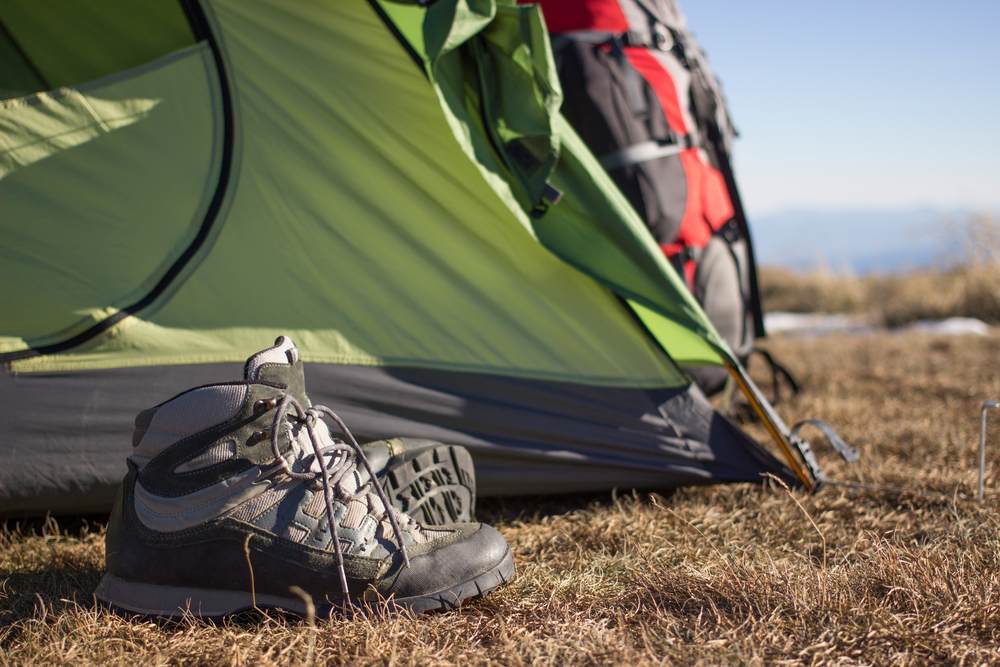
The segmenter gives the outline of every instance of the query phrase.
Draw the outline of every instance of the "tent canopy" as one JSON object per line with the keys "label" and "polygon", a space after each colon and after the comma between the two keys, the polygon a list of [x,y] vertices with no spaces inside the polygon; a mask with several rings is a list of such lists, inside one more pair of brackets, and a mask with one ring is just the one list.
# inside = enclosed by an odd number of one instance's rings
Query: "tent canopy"
{"label": "tent canopy", "polygon": [[[405,31],[449,32],[451,51],[436,55],[432,87],[401,53],[401,45],[368,5],[356,2],[340,7],[289,8],[213,3],[235,90],[232,122],[242,129],[231,148],[240,170],[224,186],[235,195],[211,226],[225,237],[191,279],[179,274],[171,286],[180,293],[142,313],[144,325],[168,318],[170,331],[145,327],[131,363],[166,363],[234,359],[230,327],[234,309],[255,332],[240,350],[253,349],[271,318],[268,335],[286,329],[314,349],[295,323],[317,293],[330,321],[324,328],[308,316],[307,330],[323,329],[323,360],[369,363],[377,361],[484,368],[479,356],[504,344],[478,345],[479,331],[468,337],[453,324],[435,332],[436,306],[462,303],[454,292],[466,288],[470,311],[481,320],[479,293],[511,287],[494,298],[531,323],[537,339],[553,340],[546,302],[524,311],[528,297],[513,276],[533,273],[533,282],[547,281],[552,298],[581,314],[619,306],[606,292],[599,298],[591,281],[548,257],[535,238],[567,262],[676,323],[668,349],[675,360],[717,358],[715,332],[650,240],[641,222],[556,112],[554,104],[511,89],[518,77],[468,75],[470,55],[453,42],[470,39],[469,23],[490,35],[533,28],[538,45],[529,65],[551,64],[537,9],[481,3],[497,14],[483,27],[462,14],[463,2],[436,2],[432,17],[420,7],[384,3],[404,16]],[[66,82],[83,71],[104,77],[28,105],[11,99],[3,109],[7,207],[2,229],[15,247],[45,250],[11,257],[3,269],[10,285],[47,285],[43,304],[33,292],[11,289],[3,305],[15,318],[0,333],[0,352],[13,352],[63,341],[135,302],[190,245],[216,188],[223,154],[219,83],[206,45],[183,47],[130,70],[108,74],[112,62],[131,65],[153,46],[134,36],[155,31],[143,11],[99,4],[78,13],[89,30],[63,46],[66,66],[43,48],[43,26],[64,24],[25,2],[3,15],[6,30],[33,62],[46,78]],[[492,125],[517,128],[528,102],[539,102],[536,120],[560,161],[551,180],[566,196],[542,216],[530,217],[518,176],[493,152],[481,107],[490,99]],[[218,271],[230,272],[247,248],[268,251],[287,271],[248,294],[219,294]],[[18,362],[21,370],[117,366],[122,347],[83,346],[66,355]],[[540,340],[542,364],[573,366],[606,358],[588,346],[551,350]],[[155,41],[164,50],[185,41],[178,4],[159,2],[168,34]],[[407,270],[392,272],[404,285],[372,284],[366,267],[372,259]],[[419,350],[361,313],[374,307],[393,317]],[[594,345],[633,350],[595,324],[566,322],[577,331],[595,328]],[[222,297],[231,307],[209,312],[224,320],[225,340],[219,341],[202,307]],[[519,355],[527,351],[515,321],[495,329]],[[327,267],[323,252],[344,241],[361,252]],[[469,77],[512,85],[480,95],[465,93]],[[268,238],[280,219],[296,219],[299,237]],[[648,384],[650,372],[635,373],[635,364],[609,375]],[[481,58],[518,71],[519,62],[502,51]],[[491,249],[502,245],[520,266],[498,266]],[[471,162],[485,178],[455,184]],[[558,99],[558,81],[537,65],[530,74],[545,73],[551,97]],[[526,47],[509,34],[486,41]],[[421,238],[412,242],[399,232],[419,228]],[[353,201],[334,221],[327,212]],[[559,275],[546,279],[544,267],[559,267]],[[473,251],[477,247],[492,254],[484,263]],[[183,350],[163,338],[184,337]],[[258,302],[270,302],[269,314],[259,313]],[[103,53],[102,43],[116,44],[114,53]],[[48,163],[26,169],[44,154]],[[296,291],[274,300],[290,285]],[[24,226],[25,218],[46,223]]]}
{"label": "tent canopy", "polygon": [[[488,493],[603,488],[636,479],[647,485],[757,479],[762,471],[788,472],[713,413],[692,390],[678,363],[723,363],[730,355],[639,219],[562,117],[548,43],[538,9],[484,0],[438,0],[430,9],[385,1],[341,0],[311,3],[223,0],[148,3],[37,3],[15,0],[0,9],[0,214],[0,361],[0,395],[15,405],[1,417],[11,436],[0,455],[21,463],[0,473],[0,499],[27,509],[89,494],[97,506],[121,469],[132,413],[202,379],[226,379],[236,364],[280,334],[291,335],[314,368],[309,394],[340,407],[363,436],[416,435],[459,441],[476,448]],[[545,483],[553,468],[569,471],[555,488]]]}

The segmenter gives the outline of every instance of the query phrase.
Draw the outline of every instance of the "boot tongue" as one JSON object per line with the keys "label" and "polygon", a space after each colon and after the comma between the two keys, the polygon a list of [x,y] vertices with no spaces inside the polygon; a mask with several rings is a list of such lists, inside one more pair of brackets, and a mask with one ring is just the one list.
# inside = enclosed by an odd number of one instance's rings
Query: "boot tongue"
{"label": "boot tongue", "polygon": [[265,383],[285,387],[288,393],[306,407],[311,405],[306,394],[305,389],[303,365],[296,347],[289,337],[279,336],[272,347],[263,350],[249,357],[245,364],[244,372],[246,382]]}
{"label": "boot tongue", "polygon": [[[285,336],[279,336],[272,347],[263,350],[246,359],[244,373],[246,382],[260,382],[287,387],[286,391],[306,407],[312,406],[305,393],[303,365],[297,349],[291,339]],[[337,485],[340,497],[353,503],[362,501],[365,514],[379,515],[386,509],[374,491],[369,487],[367,493],[361,492],[371,481],[366,469],[353,461],[353,469],[341,478]],[[308,468],[315,473],[320,473],[321,461],[308,455],[314,454],[306,429],[301,423],[293,427],[285,454],[290,450],[295,449],[294,457],[300,462],[292,465],[303,467],[304,461],[309,460]],[[319,419],[313,427],[320,446],[333,445],[333,436],[325,422]],[[342,457],[351,455],[341,451],[334,453],[324,453],[324,462],[329,469],[336,466]]]}

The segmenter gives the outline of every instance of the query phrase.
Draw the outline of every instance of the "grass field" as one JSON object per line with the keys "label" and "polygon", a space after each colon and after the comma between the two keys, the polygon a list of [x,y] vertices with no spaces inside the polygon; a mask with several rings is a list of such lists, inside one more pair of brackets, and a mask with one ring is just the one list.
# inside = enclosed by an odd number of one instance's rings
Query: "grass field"
{"label": "grass field", "polygon": [[818,271],[799,273],[773,267],[762,269],[761,276],[763,300],[768,311],[845,313],[862,315],[872,323],[895,327],[926,319],[933,320],[951,317],[972,317],[994,324],[1000,324],[1000,263],[984,265],[968,265],[946,270],[922,270],[886,276],[855,276]]}
{"label": "grass field", "polygon": [[762,297],[766,311],[846,313],[863,315],[873,323],[895,327],[923,319],[941,319],[949,317],[972,317],[994,324],[1000,324],[1000,220],[989,216],[974,216],[953,226],[952,232],[963,248],[962,253],[947,267],[917,269],[889,274],[860,276],[826,271],[797,272],[775,267],[763,267],[760,276]]}
{"label": "grass field", "polygon": [[249,664],[291,663],[438,664],[694,663],[981,664],[1000,662],[1000,417],[993,424],[987,501],[979,505],[972,499],[979,402],[1000,395],[1000,334],[985,338],[931,338],[915,335],[773,341],[771,347],[801,373],[807,392],[780,408],[789,416],[818,416],[833,422],[862,452],[863,460],[849,470],[820,447],[832,477],[884,487],[869,492],[834,486],[812,496],[771,486],[704,487],[659,494],[623,492],[592,497],[486,502],[480,515],[498,525],[514,548],[519,570],[511,585],[457,612],[416,618],[401,614],[315,622],[269,617],[212,625],[195,621],[167,624],[122,619],[93,607],[91,593],[100,576],[103,554],[102,523],[79,520],[29,524],[0,533],[0,664],[128,663]]}

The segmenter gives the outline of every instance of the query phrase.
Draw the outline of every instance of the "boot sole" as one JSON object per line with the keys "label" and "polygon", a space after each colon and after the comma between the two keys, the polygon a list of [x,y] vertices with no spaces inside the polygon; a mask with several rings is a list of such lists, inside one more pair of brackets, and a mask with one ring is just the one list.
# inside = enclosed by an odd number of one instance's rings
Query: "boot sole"
{"label": "boot sole", "polygon": [[463,446],[439,445],[423,451],[411,458],[390,459],[383,475],[383,487],[395,507],[406,513],[423,525],[440,525],[473,521],[475,501],[475,473],[471,455]]}
{"label": "boot sole", "polygon": [[[308,615],[305,601],[296,597],[291,598],[264,594],[253,597],[250,592],[169,586],[127,581],[109,573],[104,575],[95,592],[95,598],[115,611],[157,618],[175,619],[190,615],[201,618],[222,618],[250,610],[278,610],[304,617]],[[467,600],[483,596],[511,579],[515,570],[512,554],[509,547],[500,562],[476,577],[436,593],[405,598],[390,597],[387,601],[389,608],[403,608],[418,613],[457,608]],[[330,604],[316,604],[317,616],[327,616],[344,607]]]}

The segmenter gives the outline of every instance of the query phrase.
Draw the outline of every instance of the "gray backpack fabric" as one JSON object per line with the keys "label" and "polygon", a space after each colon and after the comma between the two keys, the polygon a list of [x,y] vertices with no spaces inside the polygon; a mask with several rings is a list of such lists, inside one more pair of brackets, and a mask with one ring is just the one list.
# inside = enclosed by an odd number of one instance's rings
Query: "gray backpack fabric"
{"label": "gray backpack fabric", "polygon": [[706,246],[696,266],[694,293],[718,331],[727,341],[737,356],[744,358],[750,353],[754,339],[752,317],[746,305],[748,297],[742,288],[747,282],[746,243],[741,239],[730,241],[715,235]]}
{"label": "gray backpack fabric", "polygon": [[[735,354],[745,363],[753,349],[755,338],[752,312],[748,306],[749,296],[746,291],[749,280],[746,253],[746,243],[741,239],[730,241],[715,235],[705,247],[696,265],[693,293],[720,334],[727,342]],[[707,393],[714,393],[721,390],[728,378],[727,370],[716,367],[701,367],[686,370]]]}

